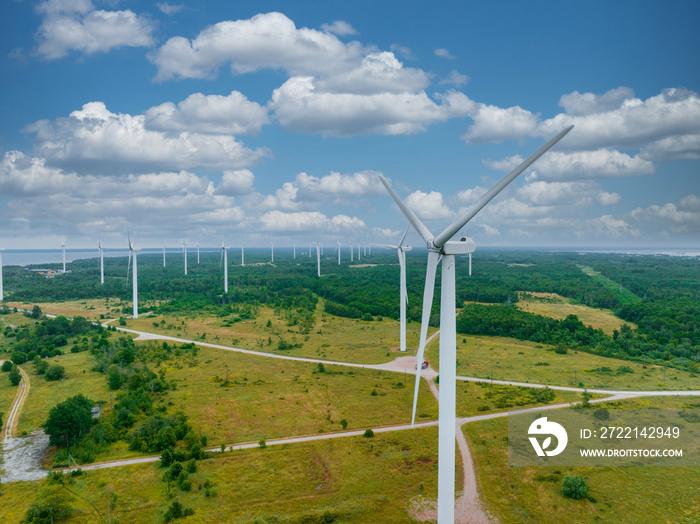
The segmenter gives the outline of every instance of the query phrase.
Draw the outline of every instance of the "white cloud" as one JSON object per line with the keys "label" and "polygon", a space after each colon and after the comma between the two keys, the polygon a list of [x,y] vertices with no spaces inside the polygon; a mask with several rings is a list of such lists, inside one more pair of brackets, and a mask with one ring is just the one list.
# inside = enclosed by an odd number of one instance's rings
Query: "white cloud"
{"label": "white cloud", "polygon": [[412,51],[409,47],[398,44],[390,44],[390,50],[396,54],[401,56],[407,60],[414,60],[415,57]]}
{"label": "white cloud", "polygon": [[507,108],[501,108],[496,106],[481,104],[476,104],[470,115],[474,122],[461,137],[468,144],[474,143],[499,142],[509,139],[519,138],[534,133],[537,128],[538,116],[518,106]]}
{"label": "white cloud", "polygon": [[474,204],[489,190],[486,188],[481,186],[477,186],[477,187],[464,190],[457,193],[456,198],[457,202],[461,204]]}
{"label": "white cloud", "polygon": [[166,2],[161,3],[156,3],[159,10],[163,13],[167,15],[171,15],[179,12],[184,9],[184,4],[170,4]]}
{"label": "white cloud", "polygon": [[35,133],[34,143],[35,149],[48,163],[79,172],[88,171],[97,173],[134,172],[146,172],[156,170],[205,168],[217,170],[245,167],[268,154],[266,150],[250,150],[228,135],[207,135],[186,132],[176,133],[166,133],[145,129],[145,115],[114,114],[110,112],[102,102],[92,102],[84,105],[81,110],[72,112],[68,118],[60,118],[54,121],[41,120],[29,126],[25,130]]}
{"label": "white cloud", "polygon": [[382,185],[378,176],[379,173],[372,171],[363,171],[349,175],[345,175],[335,172],[319,178],[303,173],[297,175],[295,181],[295,185],[305,193],[318,193],[334,195],[356,196],[384,194],[385,190]]}
{"label": "white cloud", "polygon": [[668,229],[674,233],[690,233],[696,235],[700,233],[700,199],[694,195],[689,195],[681,200],[679,205],[672,203],[668,203],[661,205],[651,205],[646,208],[637,208],[630,213],[631,217],[645,225],[645,229],[649,227],[656,229]]}
{"label": "white cloud", "polygon": [[292,231],[308,231],[314,233],[322,233],[348,231],[355,231],[366,227],[363,221],[355,217],[350,217],[346,215],[337,215],[330,218],[321,212],[313,211],[287,213],[277,210],[272,210],[261,216],[260,220],[266,230],[275,232]]}
{"label": "white cloud", "polygon": [[594,234],[600,237],[611,238],[630,237],[628,236],[637,237],[641,235],[641,231],[630,226],[625,220],[614,217],[610,215],[605,215],[585,221],[585,225],[589,227]]}
{"label": "white cloud", "polygon": [[453,56],[447,49],[443,48],[437,48],[434,50],[434,54],[439,57],[451,60],[457,58]]}
{"label": "white cloud", "polygon": [[250,193],[254,188],[254,175],[250,170],[244,169],[230,171],[228,170],[223,172],[222,180],[218,188],[218,192],[227,195],[233,195]]}
{"label": "white cloud", "polygon": [[64,57],[71,51],[78,51],[89,55],[98,52],[106,52],[117,47],[149,47],[154,44],[152,36],[155,26],[147,17],[138,15],[131,10],[113,11],[95,10],[93,4],[86,0],[50,0],[38,5],[35,10],[43,16],[42,24],[37,33],[38,46],[35,51],[42,59],[51,60]]}
{"label": "white cloud", "polygon": [[[580,179],[592,179],[653,174],[656,169],[653,163],[637,155],[633,157],[615,150],[600,149],[592,151],[567,152],[551,151],[539,159],[534,166],[539,177],[551,180]],[[497,161],[485,160],[485,164],[494,169],[505,171],[510,171],[524,161],[520,154]]]}
{"label": "white cloud", "polygon": [[272,101],[270,105],[281,125],[295,131],[318,132],[328,135],[345,136],[374,133],[392,135],[417,133],[425,130],[427,125],[465,114],[470,101],[463,93],[449,92],[439,98],[439,104],[429,99],[425,92],[411,93],[394,93],[388,92],[366,95],[346,93],[317,92],[313,77],[293,77],[273,92]]}
{"label": "white cloud", "polygon": [[680,207],[683,209],[695,211],[700,211],[700,199],[695,195],[688,195],[680,200]]}
{"label": "white cloud", "polygon": [[616,193],[612,193],[601,191],[596,197],[598,204],[602,206],[612,206],[616,205],[620,202],[622,198],[620,194]]}
{"label": "white cloud", "polygon": [[335,21],[331,24],[324,24],[321,26],[324,31],[340,36],[345,36],[350,35],[357,34],[357,31],[348,23],[344,21]]}
{"label": "white cloud", "polygon": [[443,196],[440,192],[432,191],[428,193],[418,190],[406,196],[405,202],[418,216],[424,219],[440,219],[451,218],[454,214],[447,206],[444,201]]}
{"label": "white cloud", "polygon": [[214,95],[192,94],[176,106],[171,101],[148,109],[145,114],[145,129],[160,131],[183,131],[217,134],[248,135],[259,133],[263,125],[269,123],[268,110],[255,102],[249,101],[244,95],[237,91],[232,91],[229,96]]}
{"label": "white cloud", "polygon": [[443,85],[446,84],[450,84],[459,87],[466,85],[469,81],[469,77],[465,75],[460,74],[457,70],[452,70],[448,76],[441,80],[440,80],[439,84]]}
{"label": "white cloud", "polygon": [[296,75],[318,74],[345,70],[348,62],[356,60],[361,55],[362,49],[358,43],[345,44],[328,32],[305,28],[298,29],[292,20],[281,13],[259,14],[246,20],[220,22],[205,29],[193,40],[181,37],[171,38],[148,57],[159,68],[155,79],[160,81],[175,78],[209,78],[215,75],[221,64],[230,63],[232,72],[240,74],[267,68],[280,69]]}
{"label": "white cloud", "polygon": [[618,109],[624,104],[625,100],[635,97],[632,89],[625,87],[620,87],[611,90],[602,95],[598,95],[589,92],[581,94],[577,90],[560,98],[559,105],[565,109],[566,113],[573,115],[583,115],[607,112]]}

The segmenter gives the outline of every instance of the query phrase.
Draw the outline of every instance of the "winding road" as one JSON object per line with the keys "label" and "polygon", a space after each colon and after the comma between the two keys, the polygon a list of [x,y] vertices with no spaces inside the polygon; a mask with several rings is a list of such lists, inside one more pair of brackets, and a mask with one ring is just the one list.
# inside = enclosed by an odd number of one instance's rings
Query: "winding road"
{"label": "winding road", "polygon": [[[464,480],[464,489],[456,503],[455,522],[462,524],[488,524],[496,520],[483,510],[484,506],[479,497],[475,472],[468,444],[461,429],[464,424],[517,414],[570,407],[569,402],[496,413],[457,418],[455,431],[458,447],[462,457]],[[180,343],[190,343],[222,350],[263,357],[357,368],[373,369],[403,373],[415,371],[416,359],[411,356],[399,357],[391,362],[375,365],[369,365],[292,356],[261,352],[135,330],[117,326],[119,331],[136,335],[135,340],[162,340]],[[645,396],[668,396],[683,395],[700,396],[700,391],[625,391],[590,389],[590,393],[609,395],[604,398],[594,399],[590,402],[601,402]],[[265,441],[267,446],[360,436],[364,434],[364,429],[282,438]],[[23,379],[6,424],[5,439],[11,438],[12,432],[16,426],[19,413],[29,390],[29,379],[22,370]],[[155,462],[160,459],[160,455],[89,464],[81,467],[84,471]],[[411,424],[392,425],[372,428],[375,433],[399,431],[438,426],[438,420]],[[555,390],[583,392],[582,388],[549,385],[500,380],[492,380],[496,384],[540,388],[548,387]],[[432,367],[421,372],[436,399],[438,394],[434,379],[438,374]],[[227,445],[226,450],[239,450],[259,447],[259,442],[244,442]],[[429,510],[420,514],[425,520],[435,520],[436,510]],[[457,376],[457,380],[483,382],[484,378]],[[426,346],[440,334],[438,330],[428,339]],[[209,448],[209,452],[220,452],[221,448]],[[116,319],[101,323],[105,328]]]}

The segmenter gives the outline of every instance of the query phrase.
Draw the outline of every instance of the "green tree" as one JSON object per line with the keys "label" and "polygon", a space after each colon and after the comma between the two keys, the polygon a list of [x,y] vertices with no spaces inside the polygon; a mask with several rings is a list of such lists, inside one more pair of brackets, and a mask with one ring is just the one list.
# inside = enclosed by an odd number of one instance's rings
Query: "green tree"
{"label": "green tree", "polygon": [[64,487],[62,484],[54,484],[45,487],[39,491],[35,497],[22,522],[29,523],[45,523],[56,522],[69,517],[72,513],[71,503],[76,499]]}
{"label": "green tree", "polygon": [[121,372],[118,366],[113,364],[108,367],[108,382],[110,390],[117,390],[121,388],[122,380]]}
{"label": "green tree", "polygon": [[43,426],[46,432],[49,436],[49,441],[50,445],[61,446],[73,445],[80,441],[83,436],[86,435],[92,426],[91,409],[93,402],[81,394],[79,394],[64,401],[51,408],[48,419]]}
{"label": "green tree", "polygon": [[49,367],[45,374],[46,380],[51,381],[57,381],[63,379],[65,375],[65,369],[62,365],[54,364]]}
{"label": "green tree", "polygon": [[20,383],[21,379],[21,374],[18,367],[15,365],[13,365],[9,373],[9,379],[12,385],[16,386]]}
{"label": "green tree", "polygon": [[8,360],[7,360],[5,361],[4,361],[1,368],[3,372],[9,372],[12,368],[13,364],[12,361]]}
{"label": "green tree", "polygon": [[586,495],[588,490],[588,486],[585,480],[580,475],[565,475],[562,482],[562,493],[565,497],[578,500],[584,498]]}

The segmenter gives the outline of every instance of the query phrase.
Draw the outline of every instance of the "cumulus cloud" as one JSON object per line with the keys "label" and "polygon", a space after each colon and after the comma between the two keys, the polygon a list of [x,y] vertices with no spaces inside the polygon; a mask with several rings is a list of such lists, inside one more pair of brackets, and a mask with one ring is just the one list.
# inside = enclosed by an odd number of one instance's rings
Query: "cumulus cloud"
{"label": "cumulus cloud", "polygon": [[527,183],[517,190],[517,196],[522,200],[534,205],[541,206],[561,205],[574,206],[589,205],[594,202],[602,206],[616,205],[621,199],[620,194],[605,192],[597,183],[588,181],[580,182],[549,182],[536,180]]}
{"label": "cumulus cloud", "polygon": [[365,223],[360,219],[356,217],[350,217],[346,215],[338,215],[329,217],[322,213],[317,211],[291,212],[284,212],[277,210],[273,210],[266,213],[260,217],[260,221],[266,230],[276,232],[291,231],[308,231],[316,233],[324,232],[327,233],[336,233],[344,231],[355,231],[359,228],[366,228]]}
{"label": "cumulus cloud", "polygon": [[215,95],[205,95],[201,93],[192,94],[176,105],[169,102],[148,109],[145,114],[145,128],[152,130],[161,131],[194,132],[216,134],[249,135],[259,133],[263,125],[269,123],[268,110],[255,102],[249,101],[243,94],[237,91],[232,91],[228,96]]}
{"label": "cumulus cloud", "polygon": [[432,191],[428,193],[418,190],[406,196],[405,202],[418,216],[424,219],[444,219],[453,217],[454,213],[448,208],[444,201],[443,196],[440,192]]}
{"label": "cumulus cloud", "polygon": [[457,92],[449,92],[438,99],[439,103],[434,102],[422,91],[415,93],[403,92],[399,93],[385,92],[366,95],[350,93],[318,92],[313,77],[293,77],[274,91],[270,105],[281,125],[296,131],[319,132],[326,135],[345,136],[374,133],[391,135],[408,134],[424,131],[429,124],[446,120],[452,117],[464,115],[471,104],[467,96]]}
{"label": "cumulus cloud", "polygon": [[50,164],[76,171],[89,171],[97,173],[131,172],[145,172],[155,170],[204,168],[218,170],[245,167],[269,153],[265,149],[250,150],[229,135],[206,135],[184,131],[179,133],[165,133],[146,129],[144,115],[115,114],[110,112],[102,102],[86,103],[81,110],[72,112],[68,118],[60,118],[54,121],[43,120],[26,127],[27,131],[35,133],[34,144],[36,152]]}
{"label": "cumulus cloud", "polygon": [[232,170],[227,170],[223,172],[222,179],[218,187],[218,193],[229,195],[234,195],[250,193],[254,190],[254,174],[248,169]]}
{"label": "cumulus cloud", "polygon": [[461,138],[468,144],[474,143],[499,142],[510,139],[515,139],[532,134],[537,130],[538,116],[518,106],[503,108],[491,105],[476,104],[470,113],[474,123]]}
{"label": "cumulus cloud", "polygon": [[[551,180],[564,179],[588,179],[618,177],[653,174],[656,169],[653,163],[637,155],[633,157],[615,150],[599,149],[601,150],[566,153],[551,151],[537,161],[533,169],[537,169],[538,177]],[[526,160],[518,154],[498,161],[487,160],[483,162],[491,168],[503,171],[510,171]]]}
{"label": "cumulus cloud", "polygon": [[152,35],[155,27],[151,20],[130,10],[112,11],[96,10],[90,0],[50,0],[37,5],[36,10],[44,18],[36,36],[38,43],[36,50],[37,55],[46,60],[62,58],[72,51],[77,51],[88,55],[121,47],[150,47],[154,43]]}
{"label": "cumulus cloud", "polygon": [[647,227],[666,229],[674,233],[688,233],[696,235],[700,233],[700,199],[695,195],[688,195],[682,199],[678,204],[672,203],[668,203],[660,205],[651,205],[645,208],[637,208],[630,213],[630,216]]}
{"label": "cumulus cloud", "polygon": [[621,87],[610,90],[602,95],[598,95],[589,92],[581,94],[577,90],[560,98],[559,105],[565,109],[566,113],[573,115],[583,115],[607,112],[618,109],[622,106],[625,101],[634,97],[634,93],[632,89],[625,87]]}
{"label": "cumulus cloud", "polygon": [[359,196],[384,194],[385,191],[381,183],[377,172],[371,171],[364,171],[346,175],[334,172],[320,178],[301,173],[296,176],[295,185],[305,193],[318,193],[330,195]]}
{"label": "cumulus cloud", "polygon": [[232,72],[240,74],[267,68],[284,70],[295,75],[318,74],[344,70],[349,62],[361,56],[362,48],[357,42],[345,44],[330,32],[304,28],[297,29],[293,21],[281,13],[273,12],[255,15],[252,19],[220,22],[203,30],[192,40],[182,37],[173,37],[150,55],[150,59],[158,68],[156,80],[161,81],[173,78],[212,78],[223,64],[230,63]]}
{"label": "cumulus cloud", "polygon": [[348,23],[344,21],[335,21],[330,24],[324,24],[321,26],[324,31],[340,36],[345,36],[350,35],[357,34],[357,31]]}

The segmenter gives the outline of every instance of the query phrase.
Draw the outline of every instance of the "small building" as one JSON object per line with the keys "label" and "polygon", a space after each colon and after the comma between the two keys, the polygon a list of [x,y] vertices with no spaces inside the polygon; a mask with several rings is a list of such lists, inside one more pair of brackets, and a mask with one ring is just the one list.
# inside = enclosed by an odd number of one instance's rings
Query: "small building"
{"label": "small building", "polygon": [[92,418],[98,418],[101,416],[101,412],[102,408],[98,406],[91,408],[91,414]]}

